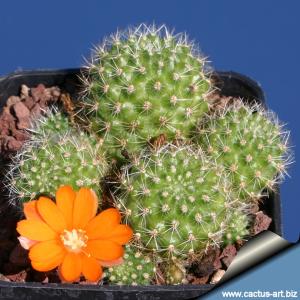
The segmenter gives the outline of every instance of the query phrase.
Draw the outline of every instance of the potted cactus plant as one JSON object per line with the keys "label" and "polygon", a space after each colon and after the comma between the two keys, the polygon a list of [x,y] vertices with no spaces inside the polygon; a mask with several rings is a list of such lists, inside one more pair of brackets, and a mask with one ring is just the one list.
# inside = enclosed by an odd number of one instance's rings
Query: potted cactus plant
{"label": "potted cactus plant", "polygon": [[[183,34],[173,35],[164,26],[159,28],[142,26],[112,36],[96,49],[88,66],[80,70],[30,73],[0,82],[4,95],[16,94],[22,83],[33,86],[40,83],[59,86],[62,92],[55,104],[29,114],[30,119],[22,129],[26,134],[16,153],[6,146],[13,140],[2,135],[2,151],[6,150],[6,189],[10,209],[20,212],[16,228],[21,246],[26,249],[25,256],[29,255],[29,268],[42,273],[54,272],[64,284],[46,284],[34,283],[18,284],[10,282],[1,284],[5,295],[14,286],[13,298],[26,290],[35,298],[46,292],[49,299],[53,290],[64,298],[70,293],[91,298],[100,295],[120,299],[124,296],[134,299],[139,295],[186,299],[197,296],[212,288],[231,261],[222,260],[230,247],[237,248],[258,232],[255,216],[263,210],[270,216],[264,215],[269,226],[272,217],[273,230],[280,234],[280,204],[276,190],[278,183],[283,178],[288,161],[287,136],[278,121],[266,108],[261,90],[253,81],[235,73],[213,72],[195,46]],[[14,120],[23,114],[15,107],[21,105],[11,99],[4,108],[3,114],[14,111]],[[24,96],[20,101],[33,109],[35,97],[23,87]],[[83,283],[83,278],[97,285],[66,285],[66,283]]]}

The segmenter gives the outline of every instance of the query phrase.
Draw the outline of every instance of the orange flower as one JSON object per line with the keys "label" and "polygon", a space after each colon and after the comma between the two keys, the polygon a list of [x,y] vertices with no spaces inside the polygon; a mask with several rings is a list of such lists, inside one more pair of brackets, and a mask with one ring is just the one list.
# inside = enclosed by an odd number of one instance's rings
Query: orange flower
{"label": "orange flower", "polygon": [[77,281],[82,273],[87,280],[95,282],[99,280],[102,276],[102,266],[107,266],[116,264],[122,262],[123,250],[122,245],[127,244],[132,237],[132,231],[130,227],[120,224],[121,218],[119,211],[114,208],[106,209],[96,216],[98,201],[96,194],[92,190],[85,188],[81,188],[77,193],[69,186],[64,186],[59,188],[56,194],[56,203],[50,199],[45,197],[24,204],[24,212],[26,219],[18,222],[17,226],[17,230],[20,235],[19,239],[22,246],[29,249],[29,256],[33,268],[39,271],[49,271],[59,266],[59,273],[63,281],[70,282]]}

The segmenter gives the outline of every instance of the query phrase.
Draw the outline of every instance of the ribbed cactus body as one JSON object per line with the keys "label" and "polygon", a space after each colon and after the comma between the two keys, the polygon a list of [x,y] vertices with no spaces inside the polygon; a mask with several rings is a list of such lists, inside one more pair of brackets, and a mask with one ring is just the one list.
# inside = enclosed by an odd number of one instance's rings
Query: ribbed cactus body
{"label": "ribbed cactus body", "polygon": [[108,268],[106,271],[106,276],[111,284],[124,285],[149,285],[154,277],[155,275],[155,265],[149,256],[143,254],[130,245],[125,247],[124,261],[122,264]]}
{"label": "ribbed cactus body", "polygon": [[110,147],[112,156],[120,156],[121,150],[125,149],[130,153],[138,151],[147,144],[148,139],[164,134],[171,139],[178,137],[189,137],[197,120],[203,116],[208,110],[208,105],[205,99],[205,95],[210,89],[210,82],[204,70],[205,59],[196,53],[192,45],[187,42],[185,36],[172,36],[165,28],[157,29],[144,26],[130,32],[124,36],[117,35],[106,42],[103,47],[96,50],[93,61],[88,70],[88,76],[85,80],[86,84],[87,95],[84,101],[84,111],[90,127],[95,132],[104,138],[104,142]]}
{"label": "ribbed cactus body", "polygon": [[258,197],[264,188],[271,188],[276,184],[277,180],[285,171],[287,144],[286,139],[280,125],[272,120],[259,106],[249,107],[243,104],[239,104],[228,108],[221,116],[213,117],[201,128],[197,139],[207,152],[218,164],[223,166],[228,174],[233,186],[238,193],[240,198]]}
{"label": "ribbed cactus body", "polygon": [[178,147],[169,145],[154,154],[138,161],[125,172],[122,183],[124,193],[118,197],[120,202],[119,206],[136,232],[136,236],[142,243],[144,247],[166,256],[185,256],[202,250],[212,244],[217,245],[222,243],[223,234],[228,226],[229,217],[233,212],[234,203],[238,203],[231,196],[230,186],[226,179],[226,175],[213,163],[201,154],[197,154],[188,147]]}

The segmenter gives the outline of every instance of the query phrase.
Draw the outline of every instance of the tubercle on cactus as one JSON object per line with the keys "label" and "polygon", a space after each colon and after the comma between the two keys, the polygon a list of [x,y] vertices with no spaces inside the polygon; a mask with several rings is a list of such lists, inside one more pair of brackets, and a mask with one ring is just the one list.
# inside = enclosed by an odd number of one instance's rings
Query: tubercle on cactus
{"label": "tubercle on cactus", "polygon": [[206,68],[206,61],[187,40],[185,35],[174,35],[163,26],[158,28],[143,25],[123,33],[118,33],[103,42],[103,46],[96,48],[92,61],[88,66],[88,73],[82,76],[83,85],[85,85],[85,95],[82,102],[83,108],[78,114],[85,115],[91,131],[98,133],[117,158],[120,154],[120,150],[125,149],[130,152],[140,151],[150,138],[162,133],[171,138],[179,137],[188,138],[196,120],[209,110],[206,100],[206,96],[211,90],[210,76]]}
{"label": "tubercle on cactus", "polygon": [[[231,192],[231,188],[225,173],[200,152],[196,152],[189,146],[177,146],[168,144],[154,154],[144,157],[124,169],[124,173],[120,189],[115,195],[118,206],[123,212],[126,221],[135,228],[135,238],[140,243],[140,247],[154,252],[165,257],[185,257],[204,250],[211,245],[218,246],[223,243],[223,236],[229,225],[230,220],[229,216],[233,213],[233,209],[238,206],[239,200],[234,198]],[[245,230],[239,233],[240,238],[246,234]],[[246,227],[249,221],[246,219]]]}
{"label": "tubercle on cactus", "polygon": [[274,113],[264,109],[261,105],[255,104],[251,106],[243,104],[241,100],[225,109],[214,116],[210,116],[200,122],[198,133],[196,140],[205,150],[208,155],[214,158],[217,162],[225,168],[234,187],[239,197],[246,199],[260,199],[265,188],[272,190],[281,182],[287,173],[287,166],[292,163],[293,158],[288,146],[289,136],[289,132],[284,130]]}

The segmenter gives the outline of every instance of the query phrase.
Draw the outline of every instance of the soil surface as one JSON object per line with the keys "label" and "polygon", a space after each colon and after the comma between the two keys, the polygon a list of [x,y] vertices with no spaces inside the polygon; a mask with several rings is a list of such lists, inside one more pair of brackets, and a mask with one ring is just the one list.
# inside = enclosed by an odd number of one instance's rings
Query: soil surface
{"label": "soil surface", "polygon": [[[63,94],[59,87],[46,87],[41,84],[35,87],[21,86],[20,96],[12,96],[8,98],[5,106],[0,114],[0,158],[2,158],[2,164],[8,161],[10,157],[18,151],[29,137],[30,133],[27,129],[30,125],[31,121],[42,114],[48,106],[62,101]],[[48,272],[38,272],[32,269],[28,256],[28,251],[23,249],[18,242],[16,228],[16,224],[22,216],[19,212],[15,211],[11,208],[7,209],[7,192],[2,181],[5,170],[0,163],[0,188],[2,196],[0,200],[0,280],[4,281],[21,282],[29,282],[56,283],[60,282],[58,275],[56,270]],[[229,245],[222,249],[207,249],[206,253],[192,263],[187,274],[187,282],[191,284],[202,284],[215,283],[219,281],[234,258],[240,248],[244,245],[245,241],[240,240],[234,245]],[[253,225],[250,231],[254,235],[269,228],[272,219],[268,216],[257,206],[253,210],[252,214],[253,220]],[[224,106],[234,101],[233,97],[223,97],[217,91],[210,96],[210,102],[214,110],[223,109]],[[153,284],[165,284],[163,276],[158,267],[158,275]],[[78,284],[88,284],[83,279]]]}

